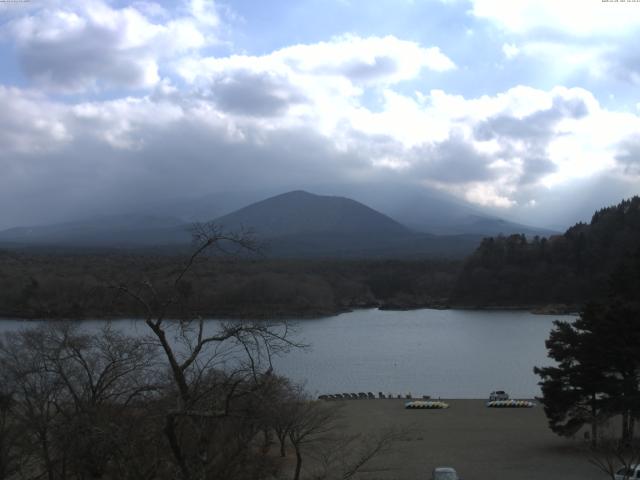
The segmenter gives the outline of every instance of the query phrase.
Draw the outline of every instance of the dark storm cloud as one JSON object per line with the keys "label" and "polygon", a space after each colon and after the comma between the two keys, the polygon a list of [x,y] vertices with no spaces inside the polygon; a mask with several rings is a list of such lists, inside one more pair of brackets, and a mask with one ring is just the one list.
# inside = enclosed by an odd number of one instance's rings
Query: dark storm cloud
{"label": "dark storm cloud", "polygon": [[282,116],[291,105],[308,102],[305,96],[296,88],[289,83],[286,78],[277,76],[266,72],[252,72],[245,70],[238,70],[213,79],[210,85],[205,91],[201,91],[203,96],[212,99],[219,109],[228,112],[243,115],[264,117]]}

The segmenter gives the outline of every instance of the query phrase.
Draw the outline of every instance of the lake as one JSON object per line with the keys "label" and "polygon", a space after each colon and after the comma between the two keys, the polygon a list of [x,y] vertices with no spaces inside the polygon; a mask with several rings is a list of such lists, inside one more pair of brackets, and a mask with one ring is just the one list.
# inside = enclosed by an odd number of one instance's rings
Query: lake
{"label": "lake", "polygon": [[[549,365],[544,343],[555,319],[571,320],[575,317],[558,315],[550,316],[536,315],[522,311],[423,310],[403,311],[384,311],[368,309],[317,319],[307,319],[297,322],[297,339],[311,346],[305,351],[294,351],[274,362],[275,370],[299,382],[304,382],[308,392],[314,395],[325,393],[364,392],[423,395],[446,398],[485,398],[491,390],[504,389],[514,397],[530,398],[539,394],[538,377],[533,374],[533,366]],[[147,333],[146,326],[139,320],[118,320],[113,322],[118,328],[134,334]],[[0,320],[0,332],[28,326],[28,322],[13,320]],[[102,321],[90,320],[81,323],[88,329],[98,328]],[[211,328],[215,327],[216,321],[211,320]]]}

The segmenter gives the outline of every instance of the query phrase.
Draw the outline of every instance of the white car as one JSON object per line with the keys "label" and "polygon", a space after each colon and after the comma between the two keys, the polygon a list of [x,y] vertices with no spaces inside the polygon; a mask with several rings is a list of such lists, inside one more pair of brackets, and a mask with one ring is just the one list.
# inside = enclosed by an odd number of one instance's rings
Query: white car
{"label": "white car", "polygon": [[438,467],[433,470],[431,480],[462,480],[458,475],[455,469],[450,467]]}
{"label": "white car", "polygon": [[509,400],[509,396],[505,391],[501,390],[497,390],[492,392],[491,392],[489,397],[489,401],[500,401]]}
{"label": "white car", "polygon": [[622,467],[616,472],[614,476],[615,480],[631,480],[640,478],[640,465],[634,464],[627,467]]}

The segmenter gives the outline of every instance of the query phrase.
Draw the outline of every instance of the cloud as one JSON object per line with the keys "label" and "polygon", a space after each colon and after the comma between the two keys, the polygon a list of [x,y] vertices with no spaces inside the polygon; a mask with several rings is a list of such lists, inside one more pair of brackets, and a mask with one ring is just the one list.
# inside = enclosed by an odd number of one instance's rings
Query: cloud
{"label": "cloud", "polygon": [[[250,76],[231,61],[228,72],[221,71],[207,89],[197,83],[184,90],[166,83],[148,96],[67,104],[46,100],[28,91],[4,88],[0,93],[8,113],[1,117],[3,152],[0,156],[4,174],[0,182],[4,196],[36,198],[43,191],[68,210],[121,202],[139,203],[141,198],[155,198],[182,192],[203,193],[223,189],[293,188],[318,184],[393,181],[437,188],[478,204],[506,208],[529,204],[544,189],[561,189],[574,180],[607,172],[628,175],[623,168],[635,169],[636,144],[622,142],[640,129],[640,116],[613,112],[603,109],[586,89],[558,87],[548,91],[519,86],[493,96],[467,98],[435,90],[426,95],[408,96],[388,90],[380,111],[370,111],[353,96],[344,109],[317,110],[307,104],[315,87],[305,76]],[[223,89],[226,74],[233,84]],[[256,92],[248,93],[250,85],[256,85]],[[254,96],[246,103],[243,94]]]}
{"label": "cloud", "polygon": [[416,149],[412,153],[415,157],[410,174],[416,176],[424,182],[432,184],[467,184],[473,182],[491,181],[497,174],[490,169],[491,157],[476,150],[471,142],[453,132],[450,139],[430,145],[426,145]]}
{"label": "cloud", "polygon": [[[43,155],[59,146],[72,141],[73,135],[68,127],[65,107],[49,101],[40,94],[7,87],[0,85],[0,103],[3,107],[0,111],[0,159],[9,158],[15,154]],[[13,171],[18,165],[4,164]],[[8,170],[4,170],[4,174],[8,174]]]}
{"label": "cloud", "polygon": [[507,60],[511,60],[518,56],[520,52],[520,49],[514,44],[504,43],[502,47],[502,50]]}
{"label": "cloud", "polygon": [[[640,54],[634,49],[624,49],[616,54],[612,54],[607,58],[608,70],[616,77],[635,86],[640,86]],[[640,40],[640,36],[638,36],[638,40]]]}
{"label": "cloud", "polygon": [[505,113],[493,116],[484,121],[476,127],[476,137],[482,141],[487,141],[495,138],[520,140],[539,145],[546,145],[554,133],[554,129],[559,121],[566,118],[573,119],[579,119],[585,117],[588,113],[588,107],[585,101],[579,97],[567,98],[560,96],[553,96],[549,107],[531,113],[521,117],[514,116]]}
{"label": "cloud", "polygon": [[[605,174],[623,176],[634,170],[636,146],[624,142],[640,129],[640,114],[606,110],[587,89],[559,87],[542,89],[521,85],[490,95],[467,96],[438,89],[411,92],[426,78],[443,80],[457,65],[438,48],[389,36],[380,37],[338,36],[329,41],[284,47],[263,55],[205,56],[200,46],[210,44],[220,21],[210,3],[192,2],[176,13],[152,3],[136,3],[122,9],[97,2],[91,4],[102,13],[75,3],[37,8],[10,23],[19,54],[33,80],[57,92],[118,87],[146,87],[146,92],[120,98],[95,97],[91,100],[54,100],[32,89],[0,88],[4,110],[0,114],[1,203],[18,198],[38,215],[38,199],[48,198],[49,211],[70,212],[116,204],[135,206],[142,199],[205,193],[221,189],[298,188],[322,184],[375,183],[390,180],[400,184],[434,187],[480,205],[514,209],[537,202],[545,191],[558,191],[574,181]],[[527,55],[528,44],[505,44],[505,55]]]}
{"label": "cloud", "polygon": [[603,2],[599,0],[522,0],[507,2],[500,0],[470,0],[472,4],[471,13],[475,16],[492,22],[506,31],[521,34],[539,31],[555,31],[577,36],[588,37],[595,35],[605,35],[610,37],[623,36],[640,27],[640,16],[637,11],[637,5],[632,2]]}
{"label": "cloud", "polygon": [[342,79],[356,86],[377,85],[388,85],[417,78],[424,68],[436,72],[443,72],[455,69],[455,63],[436,47],[423,48],[417,43],[398,39],[392,36],[362,38],[351,34],[334,38],[329,42],[289,46],[260,57],[244,55],[237,55],[229,57],[183,58],[177,65],[177,71],[187,82],[196,82],[211,75],[215,75],[233,68],[248,70],[277,72],[283,75],[333,80]]}
{"label": "cloud", "polygon": [[308,45],[297,45],[285,48],[272,54],[298,71],[319,75],[341,75],[356,83],[395,83],[416,78],[423,67],[438,72],[456,69],[454,62],[436,47],[425,48],[414,42],[398,39],[393,36],[360,38],[351,34],[335,38],[330,42],[324,42]]}
{"label": "cloud", "polygon": [[620,142],[618,152],[615,156],[616,160],[622,168],[625,174],[636,177],[640,177],[640,135],[636,134]]}
{"label": "cloud", "polygon": [[108,88],[149,88],[160,82],[160,60],[204,47],[212,41],[211,29],[217,25],[215,10],[199,1],[194,1],[183,15],[167,18],[168,12],[155,3],[142,3],[120,8],[113,7],[101,0],[71,0],[67,2],[36,2],[27,15],[11,19],[2,26],[3,33],[14,41],[19,59],[26,75],[37,85],[53,90],[68,93]]}

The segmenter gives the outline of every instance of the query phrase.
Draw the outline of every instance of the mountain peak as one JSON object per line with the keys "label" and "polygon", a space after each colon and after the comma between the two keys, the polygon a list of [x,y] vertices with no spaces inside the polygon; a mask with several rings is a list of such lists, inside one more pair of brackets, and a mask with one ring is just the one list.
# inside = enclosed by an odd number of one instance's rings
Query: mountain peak
{"label": "mountain peak", "polygon": [[220,218],[216,221],[230,230],[240,227],[254,228],[258,234],[267,237],[315,233],[354,234],[382,234],[389,235],[407,233],[408,229],[391,218],[356,201],[343,197],[317,195],[303,190],[294,190],[250,205]]}

